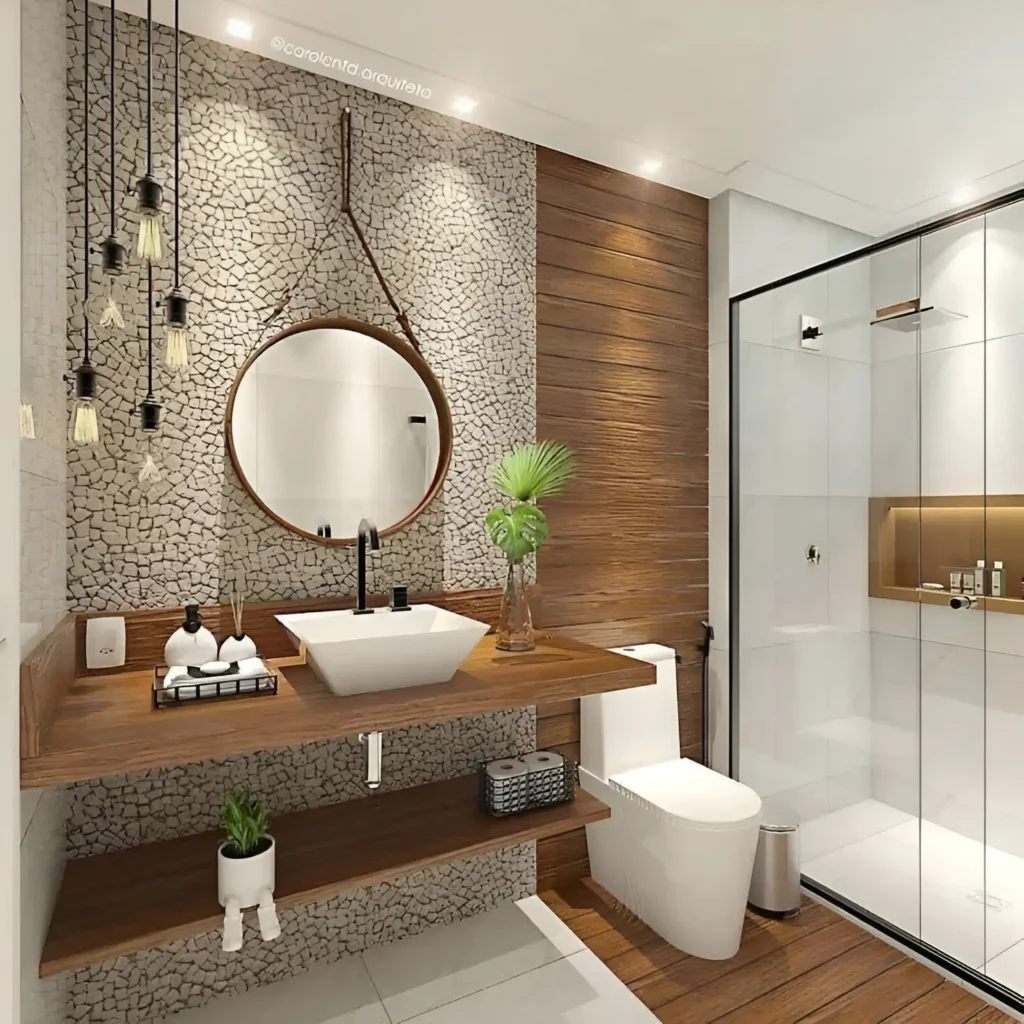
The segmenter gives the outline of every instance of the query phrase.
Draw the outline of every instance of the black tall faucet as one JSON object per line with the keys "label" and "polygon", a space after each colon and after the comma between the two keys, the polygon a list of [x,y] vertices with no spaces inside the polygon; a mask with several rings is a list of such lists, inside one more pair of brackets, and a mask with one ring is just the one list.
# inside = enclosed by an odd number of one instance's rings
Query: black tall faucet
{"label": "black tall faucet", "polygon": [[368,538],[371,550],[380,550],[380,543],[377,529],[374,523],[366,518],[362,518],[359,524],[358,531],[357,603],[354,614],[363,614],[372,613],[373,609],[366,608],[366,544]]}

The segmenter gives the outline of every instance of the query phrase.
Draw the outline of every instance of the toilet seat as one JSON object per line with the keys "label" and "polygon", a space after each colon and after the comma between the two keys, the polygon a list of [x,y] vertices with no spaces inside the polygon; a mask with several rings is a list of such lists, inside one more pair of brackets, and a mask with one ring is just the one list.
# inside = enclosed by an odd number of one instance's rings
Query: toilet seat
{"label": "toilet seat", "polygon": [[680,758],[615,774],[608,780],[613,788],[652,811],[680,825],[703,830],[725,831],[745,828],[761,815],[761,800],[751,788],[689,759]]}

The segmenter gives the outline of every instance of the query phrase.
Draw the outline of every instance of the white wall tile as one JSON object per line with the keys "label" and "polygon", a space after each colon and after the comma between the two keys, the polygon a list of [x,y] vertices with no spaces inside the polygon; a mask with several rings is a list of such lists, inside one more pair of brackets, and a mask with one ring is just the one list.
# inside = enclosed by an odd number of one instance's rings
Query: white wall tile
{"label": "white wall tile", "polygon": [[870,628],[872,632],[915,639],[919,636],[919,605],[905,601],[874,598],[869,598]]}
{"label": "white wall tile", "polygon": [[828,384],[828,493],[833,496],[867,496],[871,495],[872,423],[871,384],[871,367],[864,363],[830,358],[826,360]]}
{"label": "white wall tile", "polygon": [[918,241],[912,240],[870,256],[871,303],[873,311],[919,297],[919,273],[918,266],[919,256]]}
{"label": "white wall tile", "polygon": [[771,344],[774,331],[774,301],[772,292],[767,292],[742,300],[738,305],[739,341],[746,343]]}
{"label": "white wall tile", "polygon": [[729,346],[727,342],[710,345],[709,352],[708,382],[709,402],[709,494],[713,496],[727,496],[729,492],[729,457],[730,435],[729,414],[730,410],[729,393]]}
{"label": "white wall tile", "polygon": [[880,496],[915,496],[919,494],[920,467],[918,447],[919,430],[917,405],[918,375],[917,358],[910,356],[872,364],[871,370],[871,404],[872,494]]}
{"label": "white wall tile", "polygon": [[709,692],[711,765],[714,770],[724,774],[729,774],[730,718],[729,662],[729,651],[713,647],[709,659]]}
{"label": "white wall tile", "polygon": [[985,612],[985,647],[989,652],[1000,653],[1024,657],[1024,616],[991,612]]}
{"label": "white wall tile", "polygon": [[868,504],[866,498],[841,498],[833,497],[828,500],[828,538],[823,561],[827,566],[828,580],[828,622],[849,632],[866,632],[869,628],[868,581]]}
{"label": "white wall tile", "polygon": [[921,425],[920,431],[921,493],[925,495],[966,495],[983,493],[985,470],[985,345],[978,343],[922,354],[920,359]]}
{"label": "white wall tile", "polygon": [[[791,642],[789,629],[827,624],[829,575],[828,534],[828,502],[825,498],[757,497],[741,498],[741,521],[740,628],[742,646],[751,647]],[[816,543],[823,552],[820,564],[809,564],[806,558],[807,547]]]}
{"label": "white wall tile", "polygon": [[1024,289],[1020,288],[1024,275],[1024,203],[1017,203],[986,215],[986,336],[991,339],[1024,332]]}
{"label": "white wall tile", "polygon": [[[1024,788],[1020,785],[1024,774],[1024,700],[1024,656],[989,652],[985,661],[985,690],[986,708],[985,729],[987,840],[990,845],[1018,856],[1024,856]],[[990,618],[1007,619],[1021,619],[1013,615],[997,615]]]}
{"label": "white wall tile", "polygon": [[1022,444],[1021,397],[1024,393],[1024,335],[1019,334],[991,340],[985,346],[986,485],[988,494],[1024,494],[1024,444]]}
{"label": "white wall tile", "polygon": [[724,650],[728,648],[729,598],[729,498],[712,495],[709,499],[709,605],[710,621],[715,630],[714,647]]}
{"label": "white wall tile", "polygon": [[708,244],[709,341],[710,345],[729,341],[729,303],[730,293],[729,270],[730,253],[729,242],[729,193],[721,193],[709,201]]}
{"label": "white wall tile", "polygon": [[828,410],[827,361],[816,354],[781,350],[760,345],[744,345],[740,350],[741,430],[740,453],[741,491],[745,494],[823,496],[828,493],[828,444],[827,421]]}
{"label": "white wall tile", "polygon": [[873,798],[911,814],[917,814],[920,804],[918,760],[919,738],[919,643],[916,639],[872,632],[871,640],[872,794]]}
{"label": "white wall tile", "polygon": [[921,650],[921,815],[927,820],[980,842],[984,841],[985,791],[985,656],[984,651],[922,640]]}
{"label": "white wall tile", "polygon": [[974,219],[926,235],[921,238],[921,303],[963,314],[965,318],[937,324],[925,318],[921,330],[921,346],[922,352],[983,340],[985,335],[985,245],[983,220]]}

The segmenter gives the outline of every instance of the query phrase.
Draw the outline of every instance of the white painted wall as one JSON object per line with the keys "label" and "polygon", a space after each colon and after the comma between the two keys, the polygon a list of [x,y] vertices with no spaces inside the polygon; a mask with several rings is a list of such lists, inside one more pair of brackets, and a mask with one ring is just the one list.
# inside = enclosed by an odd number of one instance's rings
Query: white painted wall
{"label": "white painted wall", "polygon": [[19,622],[19,530],[18,427],[20,343],[20,190],[21,168],[20,137],[20,0],[2,0],[4,33],[0,33],[0,132],[6,141],[0,152],[0,223],[5,225],[0,237],[0,306],[5,312],[5,329],[0,339],[5,372],[0,375],[0,488],[5,498],[0,504],[0,638],[0,773],[0,1008],[0,1020],[15,1022],[20,1019],[19,897],[20,875],[19,732],[19,700],[18,677],[20,633]]}
{"label": "white painted wall", "polygon": [[[18,793],[17,730],[18,715],[17,662],[63,617],[66,599],[66,455],[67,392],[64,385],[66,301],[66,6],[63,0],[21,0],[20,122],[7,132],[3,160],[17,160],[21,186],[15,178],[13,203],[2,223],[20,226],[20,296],[17,271],[2,275],[3,286],[17,289],[4,308],[21,311],[21,327],[8,321],[5,339],[15,346],[20,334],[20,373],[17,364],[18,352],[4,352],[3,419],[9,423],[8,402],[17,403],[19,382],[22,398],[33,405],[36,439],[17,441],[13,426],[3,431],[3,444],[11,443],[12,457],[0,459],[4,471],[17,470],[17,482],[3,481],[4,494],[16,496],[0,514],[16,516],[15,523],[0,522],[5,544],[12,537],[16,553],[20,520],[20,588],[17,571],[7,572],[6,549],[0,561],[5,603],[9,584],[13,586],[21,626],[19,640],[10,642],[11,678],[3,693],[11,695],[13,708],[5,708],[2,718],[14,760],[11,779],[4,773],[3,785],[12,785],[16,823],[2,833],[20,841],[20,886],[14,874],[15,893],[20,893],[20,927],[2,928],[3,940],[20,935],[19,1017],[0,1012],[0,1019],[32,1024],[62,1024],[65,1012],[58,979],[39,980],[38,964],[64,864],[64,797],[59,788]],[[17,22],[5,21],[5,40],[19,41]],[[18,229],[4,234],[4,246],[12,238],[18,247]],[[17,64],[3,60],[5,76]],[[6,180],[1,195],[8,200]]]}
{"label": "white painted wall", "polygon": [[[856,263],[744,302],[740,309],[741,529],[741,778],[765,796],[777,795],[807,817],[867,796],[870,783],[869,659],[866,568],[867,498],[870,492],[870,386],[869,283],[867,267]],[[735,192],[712,200],[710,230],[710,605],[717,636],[712,657],[714,765],[724,771],[728,748],[728,297],[865,245],[864,236]],[[820,354],[800,350],[799,315],[813,315],[827,322]],[[804,553],[812,542],[822,548],[821,564],[809,566]]]}

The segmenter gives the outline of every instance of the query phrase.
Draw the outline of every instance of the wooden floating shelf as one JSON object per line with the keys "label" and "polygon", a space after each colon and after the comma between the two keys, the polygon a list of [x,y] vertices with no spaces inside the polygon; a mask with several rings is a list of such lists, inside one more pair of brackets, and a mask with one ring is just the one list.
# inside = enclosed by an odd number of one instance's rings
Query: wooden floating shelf
{"label": "wooden floating shelf", "polygon": [[[275,901],[279,909],[304,905],[451,860],[564,833],[610,817],[609,807],[580,789],[575,801],[507,818],[492,818],[477,808],[477,776],[468,776],[277,817],[270,824],[277,846]],[[217,901],[217,848],[221,835],[213,831],[68,862],[41,959],[39,976],[48,976],[219,929],[224,919]],[[247,942],[256,941],[250,913],[246,922]]]}
{"label": "wooden floating shelf", "polygon": [[[938,591],[920,588],[889,586],[882,586],[869,595],[873,597],[942,606],[948,606],[950,598],[956,596],[948,591]],[[977,609],[999,613],[1024,615],[1024,600],[1015,598],[971,595]]]}
{"label": "wooden floating shelf", "polygon": [[655,679],[653,666],[563,637],[538,635],[536,650],[523,655],[496,651],[494,636],[487,636],[479,643],[450,682],[346,697],[333,696],[308,668],[293,658],[273,662],[280,672],[279,693],[274,697],[156,710],[151,705],[152,671],[77,678],[70,686],[39,742],[39,754],[21,759],[22,788],[59,784],[141,769],[168,766],[380,730],[387,730],[510,708],[651,684]]}

